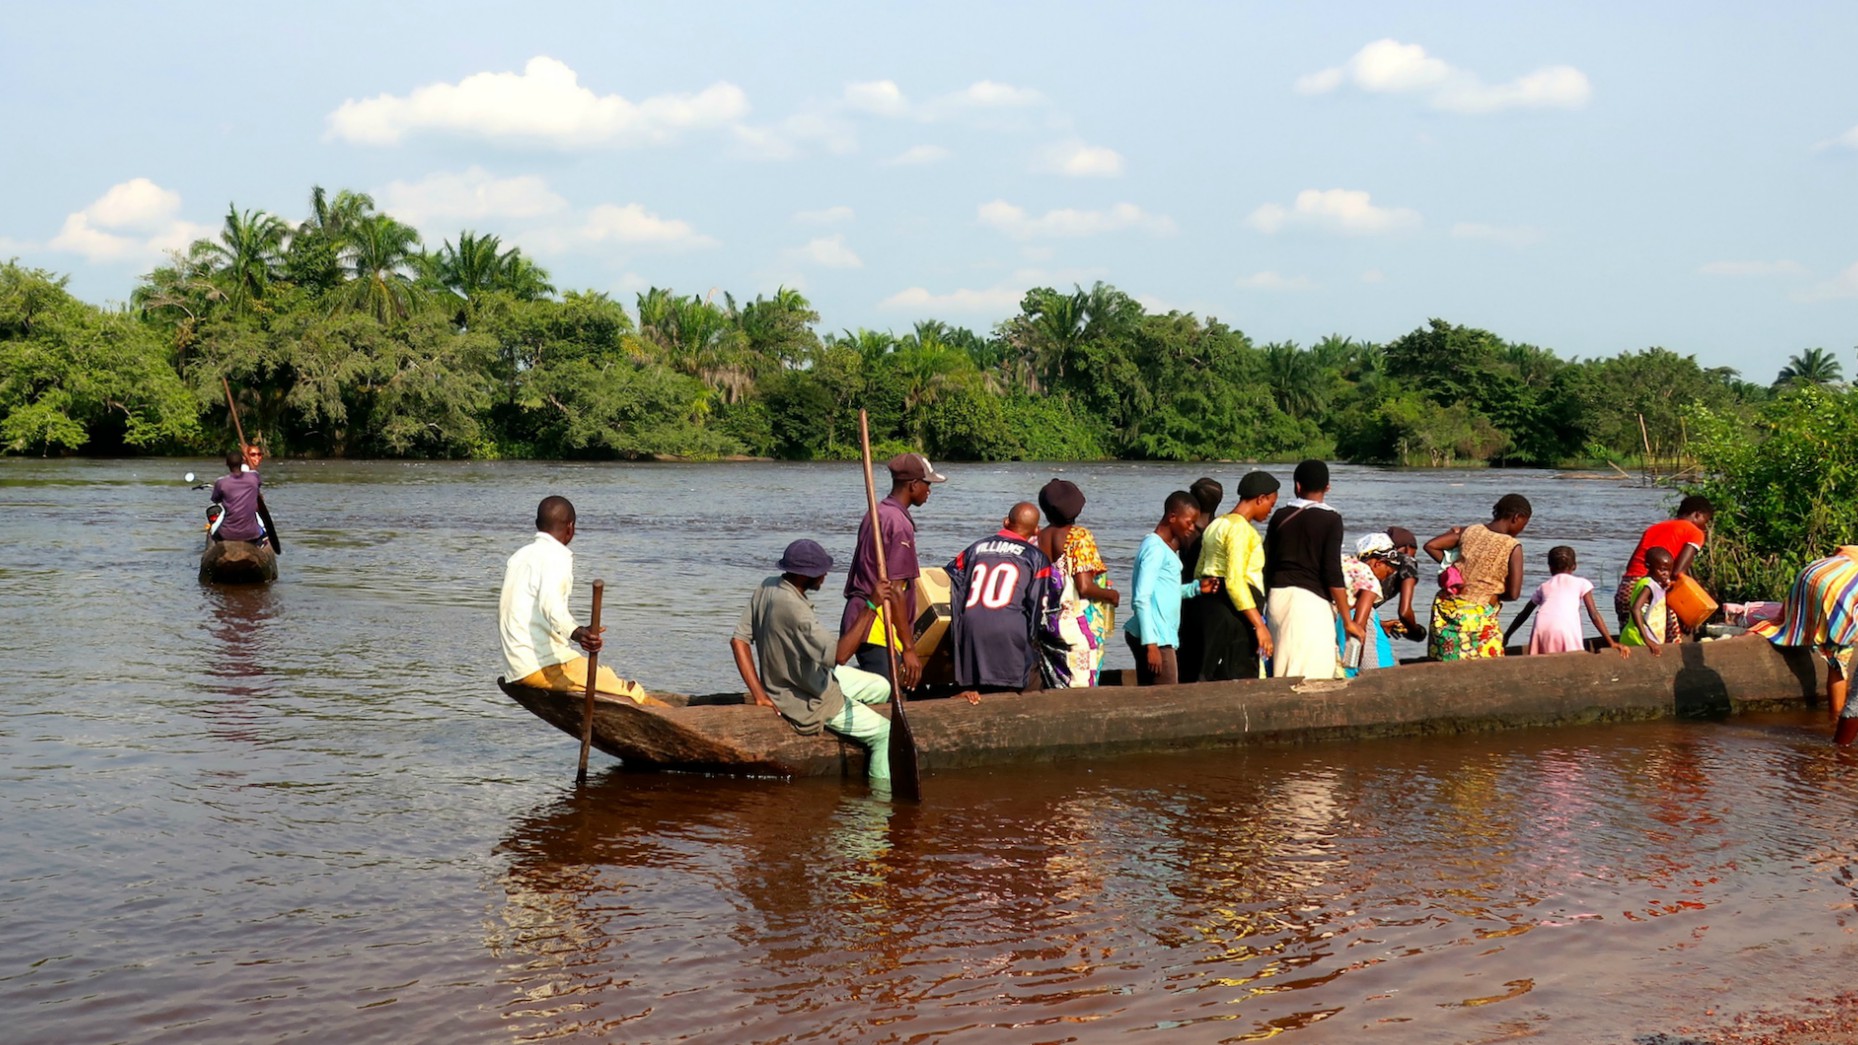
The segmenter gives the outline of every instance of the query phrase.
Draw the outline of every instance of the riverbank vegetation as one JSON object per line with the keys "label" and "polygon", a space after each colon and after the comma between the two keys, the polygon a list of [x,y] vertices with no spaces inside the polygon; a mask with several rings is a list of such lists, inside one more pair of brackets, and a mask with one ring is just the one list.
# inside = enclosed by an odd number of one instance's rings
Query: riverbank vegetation
{"label": "riverbank vegetation", "polygon": [[[1310,344],[1258,343],[1213,318],[1150,312],[1115,287],[1028,289],[1018,313],[985,333],[926,318],[905,331],[827,330],[807,299],[791,288],[745,300],[652,288],[626,304],[594,291],[556,290],[545,270],[495,236],[467,230],[434,245],[357,193],[314,190],[307,220],[292,228],[273,215],[230,208],[221,231],[144,276],[125,307],[99,308],[73,299],[55,274],[10,264],[0,269],[0,446],[27,454],[215,451],[228,441],[222,377],[238,392],[244,424],[278,455],[609,458],[751,455],[799,459],[846,458],[856,453],[856,410],[866,406],[885,449],[911,447],[949,459],[1282,459],[1303,456],[1423,466],[1560,464],[1682,457],[1689,409],[1729,423],[1753,419],[1771,390],[1658,346],[1582,360],[1437,319],[1380,343],[1329,335]],[[1789,381],[1825,381],[1829,356],[1806,354]]]}
{"label": "riverbank vegetation", "polygon": [[1686,491],[1707,495],[1718,508],[1710,539],[1698,561],[1698,578],[1722,600],[1780,599],[1804,564],[1832,553],[1840,545],[1858,543],[1858,390],[1796,381],[1746,418],[1735,413],[1701,408],[1691,415],[1690,442],[1701,478]]}

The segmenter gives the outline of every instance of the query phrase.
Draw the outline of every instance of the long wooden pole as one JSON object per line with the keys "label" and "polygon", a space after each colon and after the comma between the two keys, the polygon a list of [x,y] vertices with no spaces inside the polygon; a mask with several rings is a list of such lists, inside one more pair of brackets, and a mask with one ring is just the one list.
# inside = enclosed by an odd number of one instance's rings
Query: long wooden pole
{"label": "long wooden pole", "polygon": [[[576,784],[584,784],[587,776],[596,695],[598,662],[599,653],[597,649],[588,654],[583,718]],[[593,582],[592,608],[589,631],[597,637],[600,633],[600,624],[604,587],[604,581],[598,579]]]}
{"label": "long wooden pole", "polygon": [[243,456],[248,445],[242,431],[242,426],[230,388],[228,379],[222,374],[222,384],[229,410],[239,442],[241,455]]}
{"label": "long wooden pole", "polygon": [[[885,604],[881,615],[885,626],[885,645],[889,660],[891,691],[891,726],[888,743],[888,754],[891,767],[893,793],[897,797],[912,801],[921,801],[920,778],[916,747],[903,705],[898,668],[896,624],[892,605]],[[886,583],[889,579],[884,552],[884,540],[875,487],[867,413],[861,409],[859,417],[864,476],[878,580]]]}

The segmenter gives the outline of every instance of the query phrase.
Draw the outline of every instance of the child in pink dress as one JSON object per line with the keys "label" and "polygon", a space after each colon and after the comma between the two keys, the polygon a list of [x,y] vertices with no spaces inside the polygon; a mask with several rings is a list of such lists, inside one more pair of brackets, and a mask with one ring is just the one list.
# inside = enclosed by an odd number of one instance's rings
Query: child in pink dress
{"label": "child in pink dress", "polygon": [[1629,656],[1628,651],[1617,643],[1607,629],[1592,595],[1593,587],[1589,581],[1574,575],[1577,562],[1574,548],[1556,545],[1547,555],[1551,578],[1538,587],[1505,634],[1506,645],[1513,633],[1539,609],[1532,629],[1527,653],[1531,655],[1583,651],[1584,643],[1579,614],[1583,603],[1600,636],[1623,656]]}

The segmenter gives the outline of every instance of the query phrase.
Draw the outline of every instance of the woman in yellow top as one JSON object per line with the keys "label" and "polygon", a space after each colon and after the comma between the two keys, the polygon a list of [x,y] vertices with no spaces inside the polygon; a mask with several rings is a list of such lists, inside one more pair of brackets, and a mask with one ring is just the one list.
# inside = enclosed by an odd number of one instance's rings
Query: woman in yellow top
{"label": "woman in yellow top", "polygon": [[1205,623],[1205,637],[1197,678],[1203,682],[1260,677],[1263,660],[1273,655],[1272,639],[1264,617],[1263,542],[1255,524],[1269,519],[1276,505],[1280,483],[1266,471],[1252,471],[1243,477],[1238,487],[1238,502],[1231,512],[1211,522],[1203,537],[1195,575],[1200,578],[1214,578],[1220,582],[1220,592],[1209,600]]}
{"label": "woman in yellow top", "polygon": [[1433,607],[1428,655],[1439,661],[1501,657],[1504,651],[1500,615],[1501,602],[1518,598],[1522,592],[1523,555],[1519,537],[1531,519],[1532,505],[1522,494],[1507,494],[1494,505],[1491,522],[1444,534],[1426,543],[1425,550],[1436,560],[1443,560],[1445,552],[1455,547],[1461,554],[1456,564],[1462,583],[1455,592],[1442,586]]}

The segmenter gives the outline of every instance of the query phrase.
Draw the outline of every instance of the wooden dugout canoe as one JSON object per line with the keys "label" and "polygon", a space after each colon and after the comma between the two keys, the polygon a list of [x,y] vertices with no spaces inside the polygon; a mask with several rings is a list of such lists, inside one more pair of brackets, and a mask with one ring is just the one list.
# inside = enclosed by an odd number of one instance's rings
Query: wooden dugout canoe
{"label": "wooden dugout canoe", "polygon": [[257,545],[243,541],[216,541],[209,538],[200,558],[199,579],[203,582],[226,584],[256,584],[276,580],[278,576],[277,556],[269,545]]}
{"label": "wooden dugout canoe", "polygon": [[[955,699],[911,700],[909,714],[924,771],[938,771],[993,764],[1099,759],[1127,754],[1230,747],[1244,744],[1472,731],[1499,728],[1677,717],[1705,718],[1798,705],[1815,700],[1823,680],[1824,664],[1807,650],[1782,650],[1757,637],[1670,646],[1661,658],[1636,649],[1628,660],[1610,652],[1419,664],[1368,671],[1355,680],[1276,679],[1140,688],[1118,686],[987,697],[977,706]],[[827,731],[802,737],[772,710],[747,704],[739,693],[694,698],[656,694],[676,707],[652,708],[601,696],[596,705],[592,744],[634,768],[777,776],[863,776],[864,749]],[[509,697],[578,740],[584,696],[513,685],[497,680]]]}

